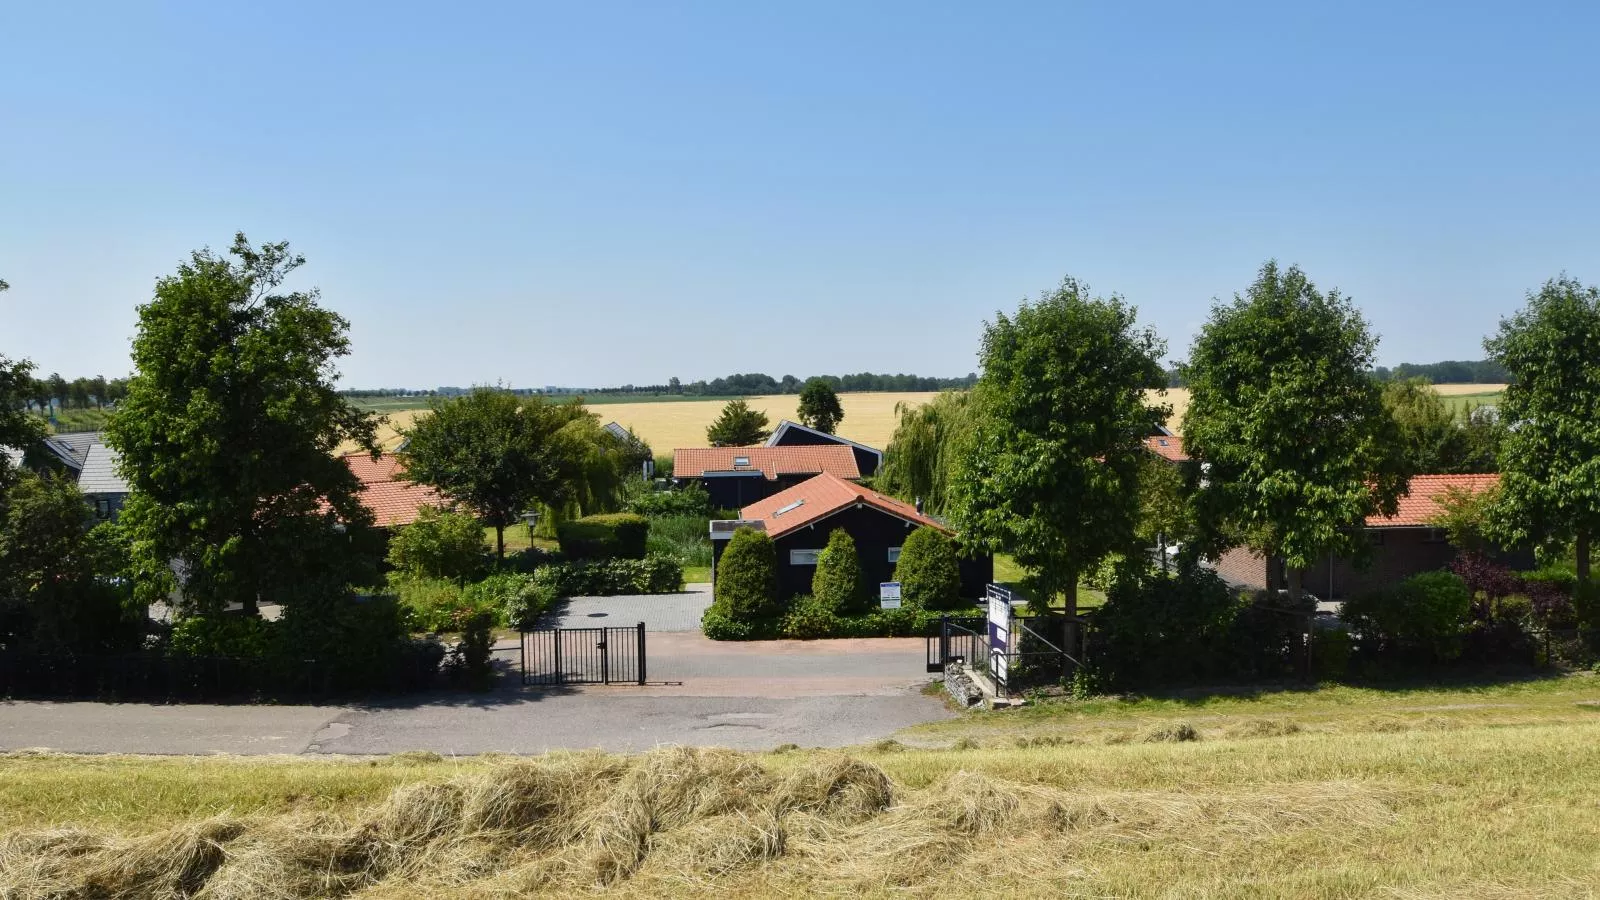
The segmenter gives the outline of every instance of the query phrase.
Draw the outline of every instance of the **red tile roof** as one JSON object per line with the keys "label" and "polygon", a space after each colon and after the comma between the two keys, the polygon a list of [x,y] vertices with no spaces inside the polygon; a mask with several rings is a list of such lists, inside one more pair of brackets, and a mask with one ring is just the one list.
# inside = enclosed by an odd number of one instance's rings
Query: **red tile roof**
{"label": "red tile roof", "polygon": [[[839,444],[762,447],[683,448],[674,450],[674,477],[699,477],[708,472],[754,471],[763,473],[768,480],[774,480],[781,475],[830,473],[844,479],[856,480],[861,477],[851,446]],[[749,465],[735,466],[735,458],[746,458]]]}
{"label": "red tile roof", "polygon": [[375,460],[368,453],[352,453],[342,457],[363,485],[360,501],[373,512],[378,527],[402,526],[415,522],[422,506],[448,506],[447,501],[431,487],[414,484],[399,478],[405,467],[397,457],[387,454]]}
{"label": "red tile roof", "polygon": [[949,528],[916,510],[913,505],[879,493],[833,475],[824,473],[744,508],[739,516],[743,520],[762,520],[769,536],[776,537],[810,524],[844,508],[857,504],[864,504],[919,525],[925,525],[949,532]]}
{"label": "red tile roof", "polygon": [[1166,459],[1176,462],[1188,461],[1190,457],[1184,451],[1182,437],[1157,435],[1145,438],[1143,443],[1147,449]]}
{"label": "red tile roof", "polygon": [[1497,486],[1501,477],[1497,474],[1469,474],[1465,475],[1416,475],[1409,481],[1409,494],[1401,498],[1396,515],[1392,517],[1372,516],[1366,520],[1367,527],[1372,528],[1428,526],[1441,511],[1439,503],[1451,488],[1468,490],[1476,494]]}

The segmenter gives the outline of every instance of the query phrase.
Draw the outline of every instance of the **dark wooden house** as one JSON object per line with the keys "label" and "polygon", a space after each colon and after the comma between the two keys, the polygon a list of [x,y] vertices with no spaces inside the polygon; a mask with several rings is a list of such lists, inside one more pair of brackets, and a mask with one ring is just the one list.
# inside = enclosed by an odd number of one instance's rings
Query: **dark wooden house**
{"label": "dark wooden house", "polygon": [[869,477],[876,474],[883,461],[883,451],[785,419],[780,421],[778,426],[766,442],[767,447],[839,445],[849,447],[855,457],[857,467],[861,477]]}
{"label": "dark wooden house", "polygon": [[838,444],[800,446],[759,447],[686,448],[674,450],[673,480],[680,485],[698,483],[708,492],[714,509],[738,509],[772,496],[819,474],[827,473],[849,481],[862,477],[851,448]]}
{"label": "dark wooden house", "polygon": [[[865,580],[871,585],[892,581],[901,546],[909,532],[922,525],[954,534],[946,525],[922,513],[912,505],[830,474],[822,474],[742,509],[739,520],[712,523],[714,559],[719,561],[726,543],[737,527],[750,527],[765,531],[775,543],[780,598],[810,593],[818,559],[833,530],[843,528],[854,540]],[[962,596],[980,599],[993,578],[993,556],[986,554],[960,560]]]}

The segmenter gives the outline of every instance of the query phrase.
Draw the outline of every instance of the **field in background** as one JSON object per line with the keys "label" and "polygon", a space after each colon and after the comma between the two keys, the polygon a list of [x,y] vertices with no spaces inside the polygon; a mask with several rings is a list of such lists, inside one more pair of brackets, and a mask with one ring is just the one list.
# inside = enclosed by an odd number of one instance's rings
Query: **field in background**
{"label": "field in background", "polygon": [[[666,453],[676,448],[706,446],[705,431],[729,398],[683,398],[663,396],[644,399],[603,398],[590,402],[604,421],[615,421],[632,428],[658,453]],[[842,436],[879,449],[886,448],[898,422],[895,405],[919,406],[935,396],[937,392],[866,392],[839,394],[846,416],[838,431]],[[384,398],[367,407],[384,412],[389,420],[379,431],[380,444],[389,451],[399,444],[397,429],[408,426],[420,410],[416,398]],[[1437,385],[1438,392],[1460,413],[1470,404],[1496,403],[1505,385],[1461,385]],[[773,426],[782,418],[797,418],[798,395],[774,395],[747,398],[752,407],[766,412]],[[1151,402],[1163,402],[1174,407],[1169,427],[1178,432],[1190,401],[1187,388],[1169,388],[1164,393],[1150,392]]]}
{"label": "field in background", "polygon": [[1267,691],[1257,696],[1048,704],[933,723],[849,753],[809,750],[757,754],[665,748],[634,756],[563,752],[524,760],[408,754],[377,759],[72,757],[22,753],[0,758],[0,896],[174,896],[194,893],[216,898],[473,896],[583,893],[602,885],[626,897],[993,894],[1014,896],[1499,897],[1589,896],[1600,879],[1600,823],[1592,800],[1600,786],[1600,714],[1593,677],[1577,676],[1498,685],[1387,691],[1350,688]]}

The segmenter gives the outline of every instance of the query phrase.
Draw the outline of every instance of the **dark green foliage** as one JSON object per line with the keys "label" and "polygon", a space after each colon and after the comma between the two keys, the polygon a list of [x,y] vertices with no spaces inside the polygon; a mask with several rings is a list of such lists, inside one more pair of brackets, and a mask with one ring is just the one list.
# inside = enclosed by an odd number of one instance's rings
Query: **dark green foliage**
{"label": "dark green foliage", "polygon": [[562,598],[552,586],[536,578],[529,583],[517,585],[515,590],[502,597],[500,620],[510,627],[525,630],[533,629],[541,616],[552,608]]}
{"label": "dark green foliage", "polygon": [[536,580],[559,597],[590,596],[607,596],[623,594],[656,594],[673,593],[681,590],[683,582],[682,565],[676,558],[652,554],[641,560],[620,559],[553,564],[542,567],[533,573]]}
{"label": "dark green foliage", "polygon": [[235,615],[208,615],[188,617],[175,624],[170,635],[170,649],[175,655],[195,657],[221,657],[251,659],[267,659],[279,652],[272,624],[260,618]]}
{"label": "dark green foliage", "polygon": [[878,489],[908,501],[923,499],[926,511],[943,513],[947,506],[952,473],[958,461],[968,451],[974,423],[970,393],[949,391],[939,395],[927,403],[915,406],[896,404],[896,412],[900,421],[885,452],[884,460],[876,479]]}
{"label": "dark green foliage", "polygon": [[1199,683],[1230,671],[1230,639],[1241,608],[1246,602],[1234,595],[1223,581],[1209,571],[1189,566],[1167,576],[1138,564],[1125,565],[1108,593],[1106,602],[1094,615],[1093,647],[1088,659],[1095,672],[1095,682],[1105,689]]}
{"label": "dark green foliage", "polygon": [[468,617],[462,628],[462,639],[451,651],[445,662],[445,667],[453,679],[462,682],[473,691],[485,691],[490,688],[492,675],[492,656],[494,616],[487,612],[479,612]]}
{"label": "dark green foliage", "polygon": [[985,330],[981,352],[983,372],[974,396],[976,423],[968,451],[953,473],[951,512],[964,538],[987,550],[1008,552],[1037,578],[1035,599],[1043,603],[1058,595],[1074,605],[1079,575],[1106,554],[1130,546],[1138,519],[1138,470],[1145,453],[1141,440],[1170,410],[1146,404],[1144,390],[1163,387],[1167,378],[1158,360],[1166,347],[1153,331],[1136,326],[1136,311],[1119,298],[1091,299],[1087,287],[1069,278],[1055,292],[1021,305],[1013,318],[1000,314]]}
{"label": "dark green foliage", "polygon": [[1299,572],[1329,553],[1357,557],[1368,550],[1361,525],[1369,514],[1392,514],[1407,478],[1395,420],[1384,407],[1381,386],[1371,375],[1376,343],[1356,308],[1336,291],[1324,294],[1295,266],[1283,271],[1269,261],[1249,289],[1230,303],[1218,303],[1195,341],[1183,372],[1192,392],[1183,427],[1186,452],[1208,467],[1205,485],[1197,494],[1199,527],[1212,554],[1240,544],[1267,558],[1280,557],[1289,563],[1291,596],[1300,598]]}
{"label": "dark green foliage", "polygon": [[813,597],[818,604],[842,614],[851,614],[867,611],[868,594],[854,541],[844,529],[836,529],[831,532],[827,545],[819,556],[812,583]]}
{"label": "dark green foliage", "polygon": [[1351,599],[1344,604],[1340,617],[1352,627],[1362,652],[1407,662],[1448,661],[1460,656],[1472,606],[1472,595],[1465,582],[1453,573],[1440,571],[1422,573],[1388,589],[1371,592]]}
{"label": "dark green foliage", "polygon": [[728,401],[717,418],[707,430],[707,441],[713,446],[749,446],[761,443],[770,435],[769,420],[765,413],[750,408],[744,399]]}
{"label": "dark green foliage", "polygon": [[721,556],[717,569],[713,603],[708,610],[737,623],[755,623],[778,614],[776,557],[773,542],[767,534],[747,528],[740,528],[735,532]]}
{"label": "dark green foliage", "polygon": [[225,257],[200,250],[173,275],[158,281],[152,301],[141,307],[132,355],[137,371],[107,430],[107,441],[118,450],[133,493],[120,517],[132,538],[135,583],[140,603],[166,601],[175,587],[174,560],[184,567],[183,606],[190,611],[219,611],[235,601],[252,613],[260,602],[331,604],[353,585],[375,584],[380,556],[370,513],[360,502],[360,483],[333,451],[344,442],[373,447],[375,419],[349,406],[333,387],[334,362],[349,353],[348,322],[318,305],[316,292],[276,293],[282,281],[304,261],[280,243],[253,248],[240,233]]}
{"label": "dark green foliage", "polygon": [[709,536],[709,520],[706,516],[688,515],[687,516],[655,517],[651,519],[648,547],[650,553],[673,557],[686,566],[709,566],[713,559],[713,551]]}
{"label": "dark green foliage", "polygon": [[395,672],[413,667],[419,655],[425,658],[434,652],[425,644],[419,645],[409,639],[402,610],[394,598],[380,595],[366,596],[346,595],[318,605],[285,606],[282,618],[273,625],[282,649],[280,659],[285,667],[296,667],[303,660],[316,660],[333,690],[356,693],[378,689],[394,689],[398,682]]}
{"label": "dark green foliage", "polygon": [[844,417],[844,412],[836,392],[827,380],[819,378],[812,378],[807,380],[800,392],[797,412],[800,422],[806,426],[832,435]]}
{"label": "dark green foliage", "polygon": [[1407,470],[1419,474],[1479,473],[1495,471],[1495,447],[1483,447],[1482,430],[1491,426],[1493,422],[1460,421],[1427,379],[1413,378],[1389,382],[1383,389],[1383,402],[1397,424]]}
{"label": "dark green foliage", "polygon": [[702,619],[702,632],[712,640],[767,640],[780,638],[802,640],[833,638],[900,637],[924,636],[936,633],[940,616],[938,612],[905,608],[890,610],[876,610],[864,614],[842,615],[832,604],[808,595],[794,597],[788,610],[780,615],[749,621],[736,621],[723,614],[714,605]]}
{"label": "dark green foliage", "polygon": [[1502,501],[1494,520],[1500,536],[1508,544],[1572,544],[1575,548],[1575,571],[1579,584],[1589,583],[1592,545],[1600,531],[1600,421],[1600,299],[1600,289],[1564,276],[1547,282],[1516,315],[1501,321],[1498,334],[1484,342],[1494,361],[1504,366],[1512,378],[1499,407],[1506,429],[1501,453]]}
{"label": "dark green foliage", "polygon": [[633,499],[629,504],[629,511],[652,518],[659,517],[692,516],[708,517],[711,511],[709,494],[695,481],[683,488],[645,493]]}
{"label": "dark green foliage", "polygon": [[463,599],[463,587],[456,580],[391,576],[388,587],[395,595],[406,616],[408,630],[419,632],[458,632],[463,618],[476,611],[466,605]]}
{"label": "dark green foliage", "polygon": [[[26,406],[33,401],[34,382],[31,376],[32,364],[26,360],[14,361],[0,355],[0,448],[13,448],[31,451],[43,435],[43,425],[38,418],[27,413]],[[19,475],[5,454],[0,453],[0,491],[4,491]]]}
{"label": "dark green foliage", "polygon": [[919,610],[950,610],[962,607],[958,551],[955,542],[940,530],[922,525],[912,531],[903,543],[894,574],[895,581],[900,582],[903,606]]}
{"label": "dark green foliage", "polygon": [[656,455],[654,458],[654,477],[659,478],[668,479],[673,476],[674,466],[674,457],[670,454]]}
{"label": "dark green foliage", "polygon": [[641,559],[646,555],[650,526],[650,520],[633,512],[596,515],[559,523],[557,527],[558,542],[563,555],[572,560]]}
{"label": "dark green foliage", "polygon": [[399,529],[390,541],[388,561],[395,569],[413,577],[434,578],[471,579],[484,568],[486,551],[483,528],[476,518],[468,514],[427,506],[422,508],[416,521]]}

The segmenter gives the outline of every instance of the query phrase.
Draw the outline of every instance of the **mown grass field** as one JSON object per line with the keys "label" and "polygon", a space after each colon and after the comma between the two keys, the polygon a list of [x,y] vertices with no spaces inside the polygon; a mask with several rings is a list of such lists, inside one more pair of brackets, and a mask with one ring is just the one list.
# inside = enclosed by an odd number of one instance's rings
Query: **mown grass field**
{"label": "mown grass field", "polygon": [[83,757],[11,754],[0,762],[0,897],[548,897],[593,891],[628,897],[752,896],[1391,897],[1583,897],[1600,890],[1600,691],[1593,676],[1573,676],[1499,685],[1386,690],[1331,688],[1231,697],[1066,703],[966,715],[850,752],[794,750],[764,754],[664,749],[637,756],[561,753],[527,759],[409,755],[376,759]]}

